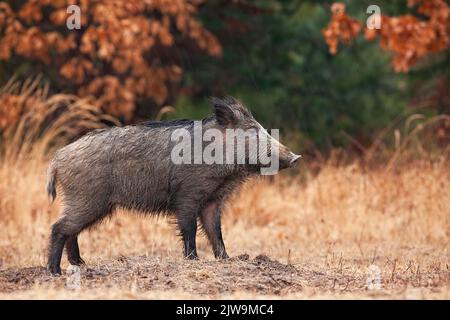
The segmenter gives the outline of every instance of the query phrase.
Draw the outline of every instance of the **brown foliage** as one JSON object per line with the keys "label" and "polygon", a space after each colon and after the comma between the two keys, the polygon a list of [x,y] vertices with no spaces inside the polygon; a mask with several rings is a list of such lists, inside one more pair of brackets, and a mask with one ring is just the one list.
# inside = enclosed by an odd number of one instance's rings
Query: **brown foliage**
{"label": "brown foliage", "polygon": [[330,53],[335,54],[337,53],[337,48],[340,41],[347,44],[351,43],[354,38],[359,34],[361,27],[360,23],[355,19],[348,16],[345,12],[345,4],[341,3],[334,3],[331,8],[332,14],[331,20],[327,28],[323,29],[322,33],[329,48]]}
{"label": "brown foliage", "polygon": [[[69,1],[29,0],[16,10],[6,3],[0,3],[0,59],[7,60],[16,56],[41,63],[55,69],[61,80],[77,88],[75,93],[83,97],[94,96],[97,104],[114,116],[121,116],[127,123],[132,118],[136,102],[151,98],[160,106],[167,100],[169,88],[181,79],[182,70],[175,60],[163,62],[158,52],[169,49],[174,50],[180,38],[194,43],[197,47],[211,55],[221,55],[221,47],[216,38],[195,19],[197,7],[202,1],[176,0],[117,0],[111,1],[91,0]],[[68,5],[76,2],[81,8],[81,29],[69,31],[65,25],[70,14],[66,12]]]}
{"label": "brown foliage", "polygon": [[[372,40],[378,37],[382,48],[393,53],[393,58],[392,62],[395,70],[398,72],[406,72],[429,54],[450,49],[450,6],[443,0],[408,0],[408,5],[411,7],[417,6],[417,13],[422,15],[427,18],[422,19],[414,15],[404,15],[396,17],[382,16],[382,20],[381,29],[365,29],[365,37],[368,40]],[[346,15],[344,5],[340,3],[335,3],[332,7],[332,15],[331,20],[327,27],[323,30],[323,34],[332,54],[337,53],[337,46],[340,41],[348,43],[359,34],[361,23]]]}

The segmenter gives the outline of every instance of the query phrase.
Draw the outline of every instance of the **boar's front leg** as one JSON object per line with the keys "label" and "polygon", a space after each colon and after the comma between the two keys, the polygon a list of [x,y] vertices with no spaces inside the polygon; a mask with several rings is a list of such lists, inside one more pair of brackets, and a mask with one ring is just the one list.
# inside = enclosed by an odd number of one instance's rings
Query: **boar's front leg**
{"label": "boar's front leg", "polygon": [[222,236],[221,225],[221,218],[222,204],[218,201],[208,203],[205,208],[201,211],[200,217],[202,224],[204,230],[213,248],[214,255],[218,259],[228,259],[229,257],[226,251]]}
{"label": "boar's front leg", "polygon": [[186,259],[196,260],[198,257],[196,249],[196,243],[197,221],[197,216],[195,211],[186,211],[182,210],[176,212],[177,221],[181,236],[183,241],[184,249],[184,255]]}

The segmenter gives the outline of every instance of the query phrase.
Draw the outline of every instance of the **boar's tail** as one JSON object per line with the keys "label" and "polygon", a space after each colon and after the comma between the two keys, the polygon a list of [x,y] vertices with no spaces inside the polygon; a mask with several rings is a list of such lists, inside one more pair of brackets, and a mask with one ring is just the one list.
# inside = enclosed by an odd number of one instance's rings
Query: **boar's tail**
{"label": "boar's tail", "polygon": [[56,187],[55,189],[56,183],[56,167],[55,162],[56,161],[52,160],[49,166],[47,176],[47,191],[48,195],[52,197],[52,202],[56,197]]}

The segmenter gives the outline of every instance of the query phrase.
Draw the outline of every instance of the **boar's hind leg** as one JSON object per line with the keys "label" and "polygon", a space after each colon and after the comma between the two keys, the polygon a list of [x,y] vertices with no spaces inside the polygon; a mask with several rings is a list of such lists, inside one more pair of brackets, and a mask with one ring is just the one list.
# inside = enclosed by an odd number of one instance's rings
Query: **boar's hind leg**
{"label": "boar's hind leg", "polygon": [[222,236],[221,225],[221,205],[217,202],[211,202],[203,209],[200,215],[202,226],[213,248],[214,256],[219,259],[227,259],[228,255],[226,252],[225,247]]}
{"label": "boar's hind leg", "polygon": [[100,212],[99,208],[95,209],[90,209],[94,206],[89,207],[90,212],[85,208],[80,208],[77,206],[67,206],[64,210],[63,215],[52,227],[49,250],[48,263],[48,267],[52,274],[61,274],[60,263],[65,243],[70,263],[73,264],[78,264],[82,263],[82,259],[80,258],[77,240],[77,235],[83,230],[103,218],[109,211],[105,210]]}
{"label": "boar's hind leg", "polygon": [[73,265],[78,265],[85,264],[84,260],[82,259],[80,255],[77,237],[77,235],[76,235],[67,239],[66,244],[66,250],[69,262]]}
{"label": "boar's hind leg", "polygon": [[52,227],[51,235],[50,240],[48,262],[48,268],[50,272],[54,275],[61,275],[61,270],[60,265],[62,253],[65,243],[68,237],[64,231],[66,222],[66,217],[63,217],[55,223]]}

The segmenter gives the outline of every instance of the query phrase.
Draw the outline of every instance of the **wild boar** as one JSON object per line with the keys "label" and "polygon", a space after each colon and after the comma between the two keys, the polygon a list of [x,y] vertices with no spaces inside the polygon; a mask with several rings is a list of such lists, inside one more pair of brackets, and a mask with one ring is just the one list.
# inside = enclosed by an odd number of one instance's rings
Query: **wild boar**
{"label": "wild boar", "polygon": [[[245,180],[260,173],[268,164],[258,160],[263,148],[252,149],[256,142],[267,141],[267,154],[278,161],[279,170],[295,165],[300,156],[296,155],[270,135],[254,118],[248,109],[231,96],[223,99],[212,98],[213,114],[200,121],[181,120],[154,122],[95,130],[57,151],[49,166],[47,190],[54,200],[57,189],[63,193],[63,205],[62,216],[52,227],[49,246],[48,267],[53,275],[61,274],[60,264],[63,249],[65,245],[69,262],[74,265],[82,264],[77,238],[83,230],[96,224],[119,208],[131,209],[150,214],[161,213],[173,213],[184,245],[184,256],[189,259],[197,259],[196,243],[197,221],[199,220],[212,246],[215,257],[221,259],[228,258],[222,237],[221,224],[222,209],[229,195]],[[219,152],[232,140],[238,140],[235,146],[226,150],[234,161],[199,161],[196,151],[205,152],[209,144],[204,135],[214,132],[217,148],[209,154],[215,159],[224,159]],[[195,150],[173,151],[181,147],[178,137],[185,136],[184,145],[192,144]],[[230,134],[237,130],[244,133],[244,139],[231,139]],[[244,153],[239,157],[237,149]],[[178,156],[185,160],[180,162]]]}

